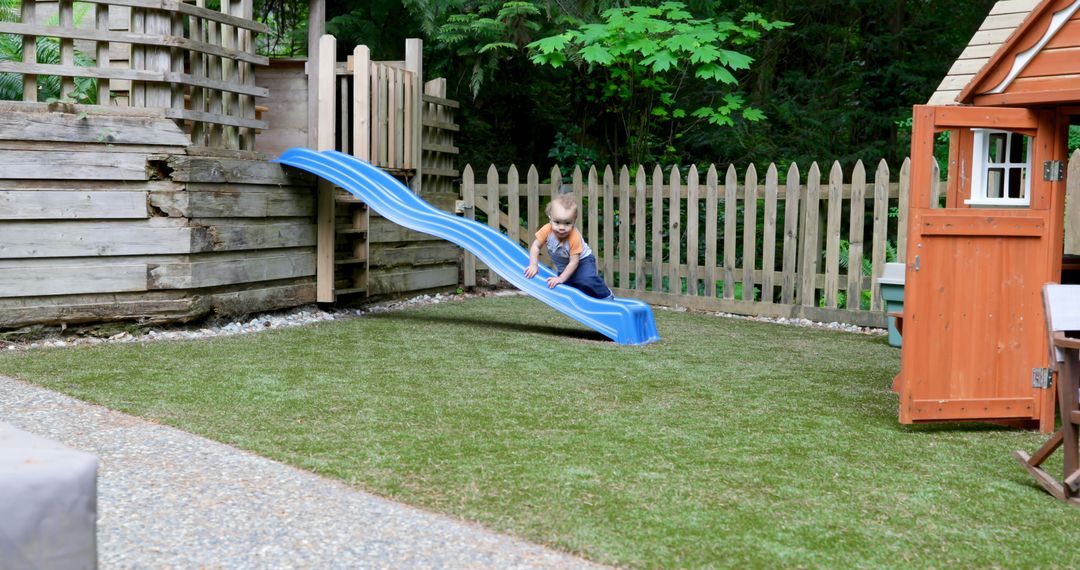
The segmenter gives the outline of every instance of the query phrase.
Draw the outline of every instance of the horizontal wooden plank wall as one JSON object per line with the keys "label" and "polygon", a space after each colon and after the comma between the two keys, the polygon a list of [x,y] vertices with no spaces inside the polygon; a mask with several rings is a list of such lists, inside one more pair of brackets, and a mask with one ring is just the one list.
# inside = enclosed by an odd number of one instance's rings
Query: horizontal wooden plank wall
{"label": "horizontal wooden plank wall", "polygon": [[[804,174],[796,164],[781,172],[772,164],[761,174],[753,166],[741,174],[732,167],[721,173],[714,165],[705,170],[672,168],[670,172],[604,168],[564,174],[558,167],[542,175],[532,166],[523,173],[511,165],[502,176],[494,165],[477,174],[471,166],[463,168],[462,189],[464,208],[527,246],[535,229],[545,221],[542,214],[545,203],[565,185],[572,189],[581,201],[579,228],[598,257],[598,266],[617,295],[638,298],[651,303],[761,316],[806,318],[881,327],[887,322],[875,280],[903,247],[909,162],[905,161],[897,174],[882,161],[869,173],[860,162],[847,174],[835,163],[824,173],[815,162]],[[499,282],[479,261],[477,267],[490,283]],[[857,279],[849,279],[849,267],[859,268]],[[864,259],[869,270],[863,275]]]}
{"label": "horizontal wooden plank wall", "polygon": [[[56,112],[23,103],[22,111],[10,109],[0,122],[0,143],[7,148],[0,160],[0,327],[131,319],[155,322],[196,319],[212,312],[230,315],[314,303],[315,241],[313,178],[239,151],[195,151],[175,123],[151,112],[123,111],[116,116]],[[110,142],[100,140],[104,129],[116,134]]]}
{"label": "horizontal wooden plank wall", "polygon": [[[462,251],[453,244],[425,234],[406,229],[372,212],[369,232],[370,254],[368,283],[369,295],[390,295],[441,288],[455,287],[460,283],[459,266]],[[424,195],[424,199],[436,207],[452,212],[458,195],[452,192],[431,192]]]}

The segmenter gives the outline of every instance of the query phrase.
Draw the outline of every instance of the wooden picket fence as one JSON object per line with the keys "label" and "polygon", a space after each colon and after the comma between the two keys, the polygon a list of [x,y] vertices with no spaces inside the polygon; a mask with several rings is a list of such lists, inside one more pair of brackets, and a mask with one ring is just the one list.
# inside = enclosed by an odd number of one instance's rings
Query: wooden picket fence
{"label": "wooden picket fence", "polygon": [[[782,184],[776,165],[769,165],[762,185],[754,165],[745,170],[741,182],[734,166],[727,169],[722,183],[715,165],[709,167],[703,181],[695,165],[684,174],[676,167],[665,173],[657,166],[649,176],[643,168],[596,171],[575,169],[566,184],[558,166],[542,184],[536,167],[528,167],[524,180],[513,165],[502,179],[496,166],[489,167],[483,181],[478,181],[470,165],[462,170],[462,210],[466,217],[483,219],[526,247],[536,229],[547,221],[543,214],[546,201],[561,191],[572,190],[580,199],[578,226],[596,254],[599,268],[616,294],[656,304],[761,316],[801,318],[882,327],[887,321],[875,279],[882,274],[889,251],[904,259],[910,161],[906,159],[893,183],[889,166],[881,160],[869,181],[861,161],[845,176],[839,163],[833,163],[826,179],[815,162],[803,177],[798,166],[792,163]],[[500,279],[467,253],[464,262],[464,285],[476,285],[477,271],[492,284]],[[864,271],[864,258],[869,260],[869,271]]]}

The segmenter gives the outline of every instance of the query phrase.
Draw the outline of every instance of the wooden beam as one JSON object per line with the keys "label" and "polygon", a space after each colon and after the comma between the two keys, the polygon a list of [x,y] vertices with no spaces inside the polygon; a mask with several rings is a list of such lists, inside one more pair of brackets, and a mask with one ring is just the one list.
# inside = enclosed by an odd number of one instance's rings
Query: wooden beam
{"label": "wooden beam", "polygon": [[0,259],[56,257],[147,255],[189,252],[194,228],[182,227],[152,227],[144,222],[132,221],[110,222],[57,222],[46,225],[33,222],[7,222],[0,225]]}
{"label": "wooden beam", "polygon": [[368,279],[368,292],[372,295],[401,293],[443,287],[451,287],[458,284],[458,268],[456,263],[443,266],[437,266],[425,269],[383,270],[371,270]]}
{"label": "wooden beam", "polygon": [[[234,187],[228,190],[197,191],[190,188],[186,191],[151,192],[148,197],[148,204],[173,217],[202,218],[233,218],[307,217],[315,215],[315,200],[310,188],[284,188],[278,189],[266,186],[253,186],[259,189],[270,189],[265,191],[240,190]],[[244,185],[231,185],[237,188]]]}
{"label": "wooden beam", "polygon": [[139,153],[109,152],[78,152],[22,151],[10,150],[0,153],[0,179],[129,180],[147,180],[147,155]]}
{"label": "wooden beam", "polygon": [[[172,121],[163,117],[159,118],[89,115],[64,112],[50,112],[46,110],[23,112],[9,106],[0,106],[0,140],[35,141],[49,141],[69,143],[170,145],[186,146],[190,143],[183,131]],[[82,110],[80,106],[73,109]]]}
{"label": "wooden beam", "polygon": [[0,220],[41,220],[104,219],[142,219],[150,217],[147,206],[147,192],[137,191],[94,192],[78,191],[0,191]]}
{"label": "wooden beam", "polygon": [[211,219],[204,220],[194,219],[190,221],[197,227],[185,228],[191,230],[190,248],[185,253],[228,251],[316,246],[316,229],[314,225],[284,222],[264,224],[260,223],[242,223],[239,219],[224,225]]}
{"label": "wooden beam", "polygon": [[188,51],[202,53],[251,63],[257,65],[269,65],[269,57],[248,53],[241,50],[229,49],[219,46],[167,34],[163,35],[107,30],[100,30],[36,25],[28,23],[0,22],[0,33],[29,36],[44,36],[68,39],[152,46],[177,47]]}
{"label": "wooden beam", "polygon": [[240,117],[177,108],[165,107],[165,115],[171,119],[186,120],[224,125],[243,128],[260,129],[269,129],[269,121],[244,118]]}
{"label": "wooden beam", "polygon": [[313,183],[314,177],[310,174],[298,169],[286,168],[279,164],[262,160],[254,160],[185,155],[169,155],[163,159],[171,170],[170,178],[177,182],[200,183],[257,184],[303,186]]}
{"label": "wooden beam", "polygon": [[1034,418],[1034,408],[1035,400],[1031,398],[981,398],[969,400],[960,399],[946,400],[912,400],[909,405],[911,410],[911,418],[916,421],[924,420],[939,421],[942,417],[950,420],[973,419],[985,420],[990,419]]}
{"label": "wooden beam", "polygon": [[146,267],[145,287],[149,289],[172,289],[197,288],[265,281],[311,276],[315,274],[315,255],[313,251],[305,255],[298,255],[294,253],[283,255],[271,251],[254,253],[240,259],[212,259],[164,264],[152,264]]}
{"label": "wooden beam", "polygon": [[0,267],[0,297],[17,297],[95,293],[115,293],[137,291],[145,291],[147,287],[147,264],[132,260],[121,264],[111,263],[94,266],[64,266],[61,261],[56,265],[29,267],[22,267],[6,264]]}

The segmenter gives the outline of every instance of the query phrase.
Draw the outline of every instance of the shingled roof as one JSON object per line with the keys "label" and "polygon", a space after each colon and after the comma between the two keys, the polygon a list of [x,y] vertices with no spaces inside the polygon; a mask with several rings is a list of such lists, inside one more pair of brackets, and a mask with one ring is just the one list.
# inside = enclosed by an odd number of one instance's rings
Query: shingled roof
{"label": "shingled roof", "polygon": [[964,89],[1032,12],[1034,8],[1040,4],[1040,0],[1002,0],[996,3],[965,49],[957,59],[927,104],[934,105],[951,105],[960,104],[956,99]]}

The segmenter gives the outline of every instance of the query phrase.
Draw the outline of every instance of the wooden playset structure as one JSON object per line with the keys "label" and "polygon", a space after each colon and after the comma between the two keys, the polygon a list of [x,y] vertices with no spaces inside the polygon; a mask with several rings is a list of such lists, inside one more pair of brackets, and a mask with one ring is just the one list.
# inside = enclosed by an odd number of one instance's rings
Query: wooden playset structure
{"label": "wooden playset structure", "polygon": [[[1048,441],[1030,456],[1025,451],[1015,451],[1014,455],[1044,489],[1057,498],[1080,507],[1080,428],[1080,361],[1080,285],[1047,284],[1043,290],[1047,325],[1050,371],[1056,374],[1061,426]],[[1059,480],[1042,468],[1042,464],[1059,448],[1063,449],[1063,477]]]}
{"label": "wooden playset structure", "polygon": [[[357,201],[323,190],[316,201],[315,179],[269,161],[287,146],[332,146],[347,152],[364,152],[420,189],[422,166],[428,169],[432,188],[451,171],[454,102],[436,94],[423,94],[419,40],[409,41],[406,62],[358,62],[370,77],[353,88],[354,69],[332,55],[319,60],[318,42],[324,28],[324,1],[311,0],[311,61],[272,62],[256,53],[256,36],[268,28],[253,19],[251,0],[221,0],[219,9],[208,8],[205,0],[22,0],[18,21],[0,21],[0,33],[22,37],[22,60],[0,62],[0,73],[15,77],[23,90],[18,100],[0,103],[0,328],[129,319],[150,322],[189,320],[211,313],[241,314],[334,299],[340,294],[373,295],[455,286],[460,253],[457,249],[368,215]],[[366,107],[340,103],[368,92]],[[37,46],[51,43],[57,46],[55,62]]]}
{"label": "wooden playset structure", "polygon": [[[910,202],[901,371],[894,386],[900,395],[900,422],[979,420],[1037,427],[1048,434],[1054,428],[1055,409],[1041,289],[1045,283],[1059,283],[1075,262],[1065,255],[1067,133],[1080,116],[1080,0],[1000,1],[929,103],[914,109]],[[943,201],[930,198],[937,181],[935,145],[943,131],[949,133],[947,191]]]}

